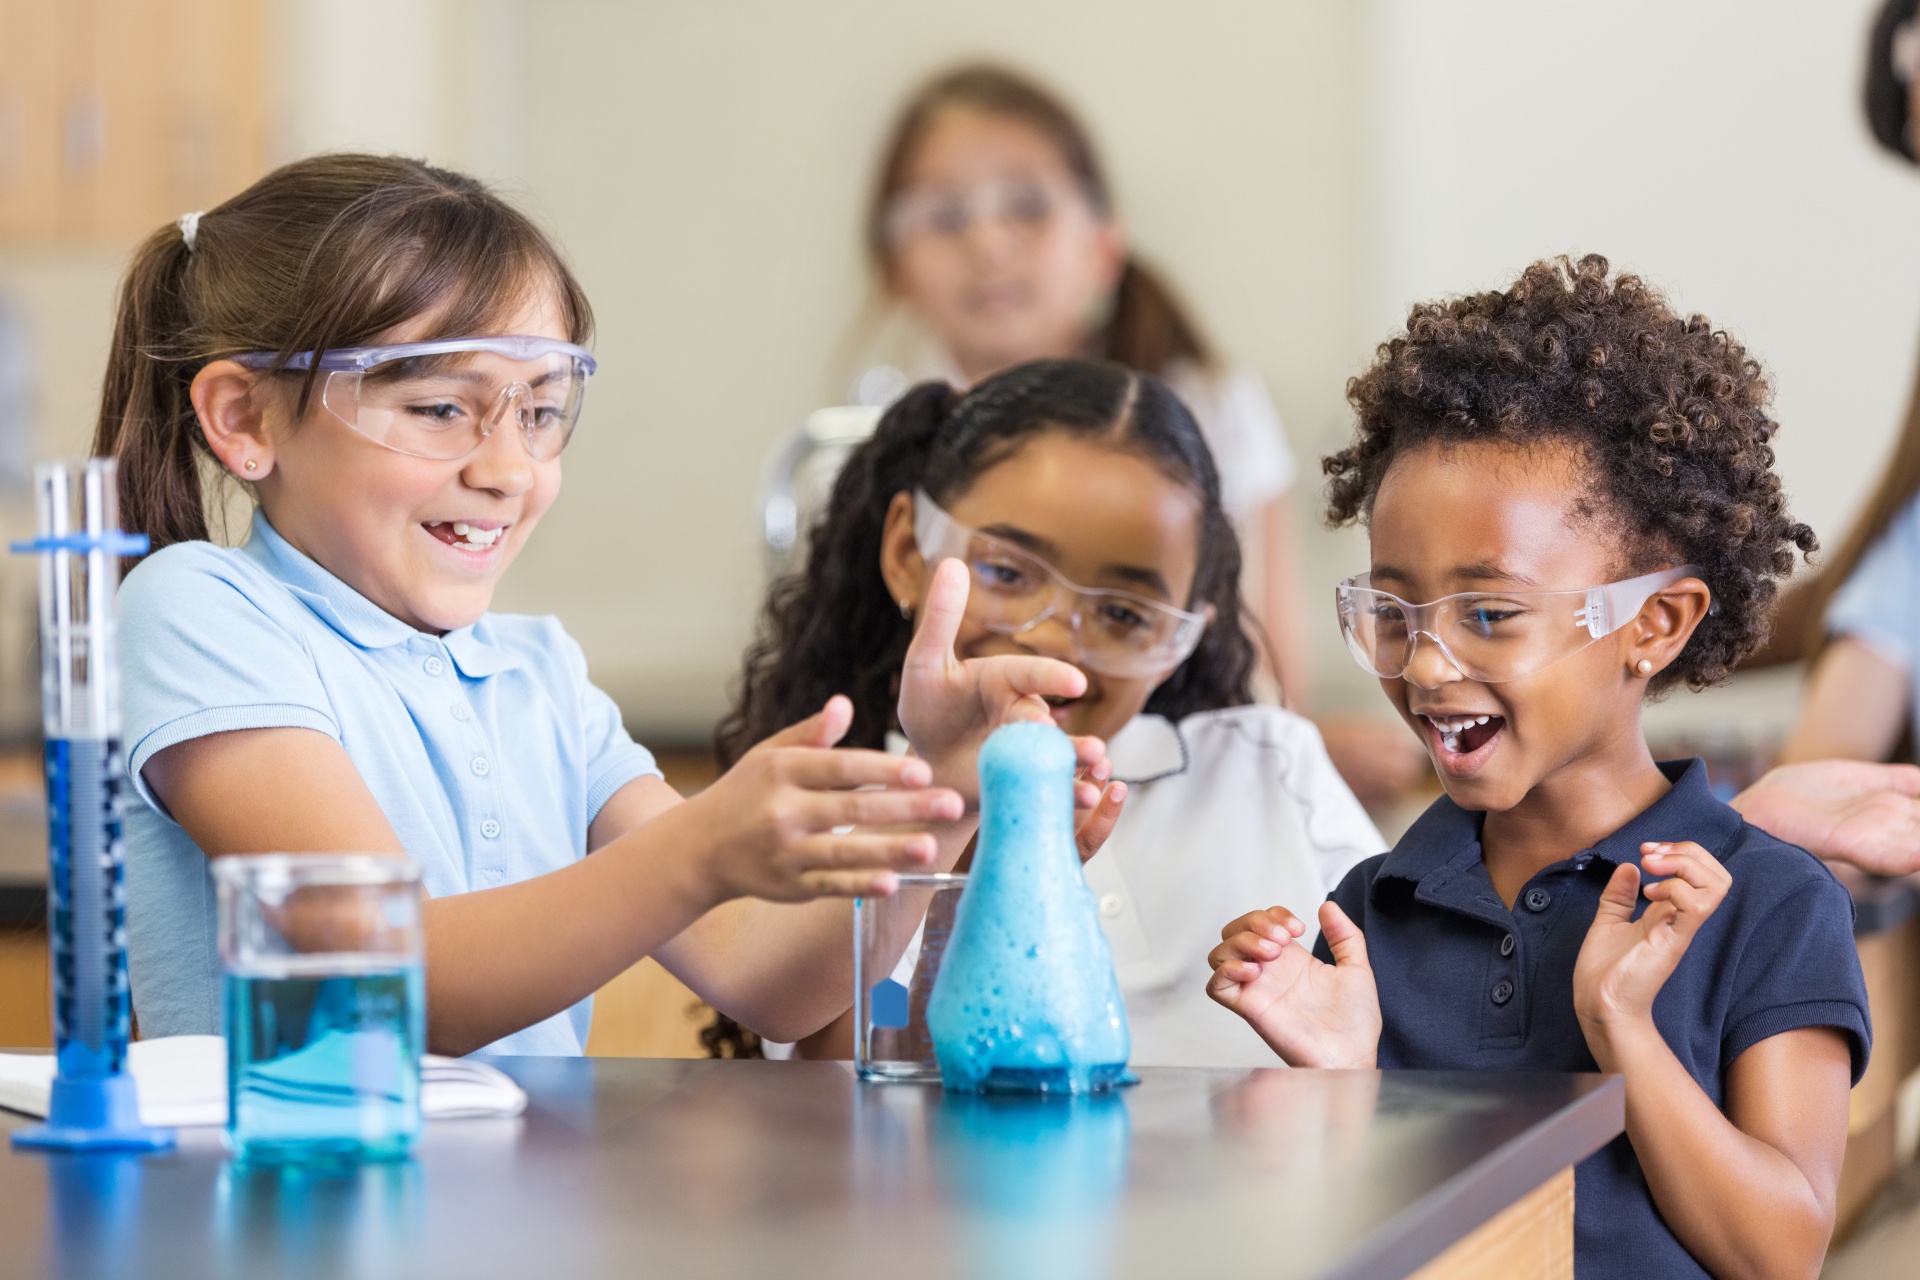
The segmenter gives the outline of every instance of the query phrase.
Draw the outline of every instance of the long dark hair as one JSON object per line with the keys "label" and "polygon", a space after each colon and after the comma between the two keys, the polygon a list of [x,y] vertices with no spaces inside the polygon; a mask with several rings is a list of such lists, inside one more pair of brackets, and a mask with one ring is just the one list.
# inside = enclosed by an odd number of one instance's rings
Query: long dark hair
{"label": "long dark hair", "polygon": [[845,745],[879,749],[895,720],[899,673],[912,632],[881,576],[880,561],[886,514],[895,495],[921,488],[942,503],[966,491],[978,476],[1042,432],[1060,431],[1101,440],[1148,459],[1201,498],[1201,529],[1192,607],[1211,604],[1216,615],[1195,652],[1153,691],[1145,710],[1175,719],[1200,711],[1248,704],[1256,654],[1239,594],[1242,554],[1222,505],[1214,460],[1190,411],[1162,381],[1109,362],[1043,359],[1002,372],[964,395],[942,382],[914,387],[888,410],[872,437],[851,454],[811,535],[805,567],[770,587],[758,635],[746,655],[731,708],[716,730],[716,750],[723,768],[772,733],[811,714],[836,692],[850,696],[855,712]]}
{"label": "long dark hair", "polygon": [[[1036,436],[1053,430],[1101,440],[1150,460],[1201,498],[1198,567],[1188,607],[1213,606],[1215,616],[1194,653],[1152,692],[1144,710],[1176,720],[1196,712],[1249,704],[1257,653],[1240,597],[1241,555],[1237,538],[1221,504],[1219,479],[1210,450],[1189,410],[1160,379],[1109,362],[1043,359],[1004,371],[964,394],[940,381],[912,388],[886,412],[873,436],[852,453],[838,476],[829,503],[810,534],[804,569],[772,584],[728,712],[716,728],[716,754],[723,769],[768,735],[813,713],[836,692],[850,697],[855,713],[843,746],[880,749],[895,722],[899,674],[913,630],[881,578],[880,559],[887,513],[895,495],[921,488],[942,504],[965,492],[977,477]],[[712,1057],[758,1057],[759,1037],[718,1013],[699,1036]]]}
{"label": "long dark hair", "polygon": [[1910,87],[1896,76],[1893,65],[1893,48],[1896,35],[1902,26],[1914,20],[1920,5],[1916,0],[1885,0],[1869,31],[1866,63],[1862,80],[1862,100],[1868,126],[1875,138],[1883,147],[1911,163],[1916,159],[1910,127]]}
{"label": "long dark hair", "polygon": [[[916,151],[942,112],[962,108],[1016,119],[1035,129],[1051,142],[1092,208],[1103,217],[1112,214],[1112,194],[1089,131],[1061,100],[1034,81],[1011,70],[988,64],[971,64],[949,70],[923,85],[903,107],[885,149],[868,207],[865,234],[869,257],[884,278],[891,258],[886,228],[889,206],[905,185]],[[1089,338],[1086,354],[1113,361],[1158,376],[1175,360],[1186,359],[1205,366],[1212,363],[1212,353],[1198,328],[1162,277],[1129,254],[1104,323]]]}
{"label": "long dark hair", "polygon": [[[229,352],[263,350],[282,354],[366,344],[401,323],[432,314],[436,337],[468,334],[538,288],[554,289],[572,341],[586,341],[593,324],[587,299],[553,243],[536,225],[476,179],[401,157],[343,153],[306,158],[279,168],[199,218],[192,243],[175,223],[156,231],[140,246],[122,284],[93,448],[97,455],[119,457],[120,517],[127,529],[148,534],[154,547],[208,537],[206,477],[219,478],[189,397],[193,378],[209,359]],[[299,407],[303,411],[316,374],[304,378]]]}

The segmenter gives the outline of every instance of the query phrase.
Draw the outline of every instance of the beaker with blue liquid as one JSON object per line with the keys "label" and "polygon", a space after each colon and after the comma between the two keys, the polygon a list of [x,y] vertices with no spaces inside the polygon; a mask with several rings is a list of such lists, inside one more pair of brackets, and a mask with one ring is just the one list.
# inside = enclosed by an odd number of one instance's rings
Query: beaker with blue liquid
{"label": "beaker with blue liquid", "polygon": [[262,1163],[351,1161],[401,1158],[409,1152],[421,1128],[420,1068],[425,1036],[422,901],[417,867],[398,855],[275,855],[218,858],[215,862],[229,1070],[229,1144],[242,1159]]}

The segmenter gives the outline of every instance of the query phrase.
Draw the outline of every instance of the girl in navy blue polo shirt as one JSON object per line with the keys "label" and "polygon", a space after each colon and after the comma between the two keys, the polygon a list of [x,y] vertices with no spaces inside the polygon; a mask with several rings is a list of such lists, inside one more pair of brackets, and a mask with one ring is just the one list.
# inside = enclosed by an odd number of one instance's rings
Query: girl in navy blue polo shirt
{"label": "girl in navy blue polo shirt", "polygon": [[1788,514],[1770,449],[1769,383],[1751,355],[1701,317],[1680,318],[1644,283],[1595,258],[1535,264],[1510,289],[1421,306],[1348,393],[1360,419],[1356,443],[1329,459],[1331,519],[1368,523],[1372,571],[1341,584],[1338,607],[1349,648],[1425,742],[1447,791],[1389,852],[1358,865],[1323,906],[1314,955],[1292,942],[1305,927],[1280,907],[1251,913],[1226,926],[1208,990],[1293,1065],[1620,1072],[1627,1078],[1627,1132],[1576,1170],[1576,1251],[1580,1275],[1813,1275],[1831,1233],[1851,1087],[1865,1067],[1871,1036],[1847,893],[1814,857],[1749,825],[1708,791],[1701,761],[1655,762],[1639,726],[1645,697],[1716,682],[1763,640],[1777,581],[1816,539]]}

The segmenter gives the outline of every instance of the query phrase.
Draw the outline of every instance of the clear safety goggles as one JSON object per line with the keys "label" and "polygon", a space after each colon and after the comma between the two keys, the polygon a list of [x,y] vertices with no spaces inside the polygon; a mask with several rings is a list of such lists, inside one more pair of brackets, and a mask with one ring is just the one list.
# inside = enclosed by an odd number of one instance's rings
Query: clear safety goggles
{"label": "clear safety goggles", "polygon": [[1114,677],[1164,676],[1191,655],[1207,625],[1206,613],[1185,611],[1125,591],[1083,587],[1070,581],[1044,559],[1011,543],[961,524],[937,505],[925,491],[915,491],[915,536],[922,556],[930,566],[952,557],[966,563],[971,579],[965,615],[989,631],[1017,637],[1051,618],[1059,618],[1071,637],[1075,662]]}
{"label": "clear safety goggles", "polygon": [[1702,575],[1698,566],[1684,565],[1609,584],[1571,591],[1527,592],[1475,592],[1450,595],[1418,605],[1369,586],[1369,574],[1342,581],[1335,589],[1340,625],[1350,652],[1360,666],[1379,678],[1403,678],[1414,664],[1421,640],[1428,642],[1465,678],[1482,683],[1501,683],[1534,674],[1582,650],[1630,622],[1651,596],[1681,580]]}
{"label": "clear safety goggles", "polygon": [[972,187],[910,190],[894,198],[888,207],[884,226],[888,243],[897,245],[918,237],[953,239],[962,238],[977,221],[994,220],[1018,236],[1027,237],[1039,234],[1063,208],[1086,208],[1085,197],[1072,185],[1035,179],[1017,178],[980,183]]}
{"label": "clear safety goggles", "polygon": [[414,343],[297,353],[280,364],[279,353],[255,351],[230,357],[247,367],[303,374],[316,368],[320,403],[332,415],[382,446],[410,456],[455,461],[473,452],[502,423],[511,422],[520,431],[532,456],[543,461],[557,457],[569,440],[580,413],[587,381],[597,365],[585,348],[553,338],[529,336],[455,337]]}

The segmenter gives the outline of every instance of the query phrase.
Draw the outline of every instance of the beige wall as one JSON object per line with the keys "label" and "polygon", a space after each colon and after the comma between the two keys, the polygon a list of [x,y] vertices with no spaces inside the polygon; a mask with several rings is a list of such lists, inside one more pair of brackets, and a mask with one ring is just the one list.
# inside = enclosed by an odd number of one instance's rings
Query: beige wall
{"label": "beige wall", "polygon": [[[1175,278],[1226,351],[1265,375],[1307,465],[1346,433],[1341,387],[1417,296],[1497,284],[1541,253],[1601,248],[1742,333],[1779,375],[1784,467],[1798,508],[1824,532],[1843,524],[1888,438],[1910,372],[1920,294],[1920,239],[1911,234],[1920,180],[1873,154],[1855,113],[1858,50],[1871,0],[1622,0],[1603,6],[1548,0],[1204,0],[1162,2],[821,0],[799,5],[597,0],[280,0],[281,155],[348,146],[416,152],[498,180],[559,233],[596,302],[602,372],[568,463],[567,492],[502,592],[501,607],[559,613],[644,736],[699,736],[720,706],[762,585],[752,503],[763,451],[803,413],[834,396],[835,349],[865,295],[855,227],[873,153],[893,103],[931,68],[970,53],[1008,57],[1054,81],[1082,108],[1104,143],[1134,237]],[[83,444],[104,348],[116,253],[0,256],[0,287],[24,298],[41,332],[44,440],[52,452]],[[1365,562],[1359,536],[1321,534],[1304,514],[1321,670],[1333,700],[1375,698],[1340,654],[1324,602],[1331,582]]]}

